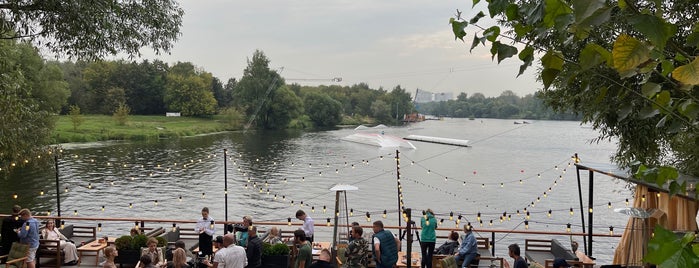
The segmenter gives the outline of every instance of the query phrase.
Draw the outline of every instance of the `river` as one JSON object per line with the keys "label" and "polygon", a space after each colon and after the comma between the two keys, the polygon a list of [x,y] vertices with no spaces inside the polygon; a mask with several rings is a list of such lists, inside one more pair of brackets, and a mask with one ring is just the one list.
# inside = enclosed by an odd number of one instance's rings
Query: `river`
{"label": "river", "polygon": [[[398,224],[395,148],[381,148],[339,140],[357,131],[349,128],[329,131],[263,131],[233,132],[150,142],[112,142],[63,145],[64,151],[59,163],[62,215],[118,217],[144,217],[174,219],[195,219],[203,206],[209,206],[213,218],[224,219],[224,149],[228,150],[227,171],[229,220],[239,220],[244,215],[252,215],[256,221],[285,221],[301,207],[318,223],[332,216],[335,194],[328,189],[339,183],[351,184],[360,188],[347,194],[348,206],[353,211],[350,221],[366,222],[368,211],[372,221],[380,219],[391,225]],[[431,207],[446,227],[453,227],[458,215],[462,215],[461,225],[469,220],[477,229],[481,228],[476,216],[480,213],[484,228],[524,230],[525,208],[530,212],[529,230],[566,231],[566,223],[572,223],[572,232],[581,232],[575,167],[570,165],[572,154],[577,153],[583,163],[607,163],[616,147],[613,141],[591,142],[599,134],[590,128],[571,121],[532,121],[528,124],[513,124],[513,120],[477,119],[444,119],[373,131],[402,137],[412,134],[470,140],[471,148],[412,141],[417,150],[401,149],[399,153],[402,191],[404,204],[417,212]],[[24,169],[0,182],[0,208],[6,214],[15,202],[45,215],[47,211],[56,214],[56,186],[54,170]],[[628,218],[607,208],[623,207],[633,196],[624,183],[598,174],[595,183],[595,232],[606,233],[612,225],[616,233],[622,232]],[[610,263],[618,238],[597,238],[593,254],[601,264]],[[506,246],[511,243],[525,244],[520,235],[497,235],[496,244],[497,254],[506,256]],[[117,235],[125,233],[129,226],[104,224],[104,234]],[[587,205],[587,172],[582,172],[583,202]],[[504,213],[509,217],[501,223],[499,218]],[[388,214],[386,219],[382,218],[384,209]],[[19,197],[14,201],[11,196],[16,193]],[[455,219],[448,220],[451,212]]]}

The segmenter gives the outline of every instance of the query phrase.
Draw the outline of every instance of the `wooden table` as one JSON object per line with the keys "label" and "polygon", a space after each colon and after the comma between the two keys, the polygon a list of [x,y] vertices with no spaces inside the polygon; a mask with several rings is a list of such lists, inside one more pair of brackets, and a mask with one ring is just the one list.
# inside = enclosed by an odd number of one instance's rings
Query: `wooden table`
{"label": "wooden table", "polygon": [[[403,251],[399,251],[398,254],[398,262],[396,263],[397,267],[407,267],[407,258],[406,253],[408,252]],[[421,260],[420,262],[421,257],[421,253],[413,251],[412,253],[411,251],[411,259],[412,263],[411,267],[421,267]]]}
{"label": "wooden table", "polygon": [[83,253],[86,252],[95,252],[95,266],[99,266],[99,252],[101,251],[108,246],[108,241],[99,241],[102,239],[98,239],[77,248],[79,255],[78,266],[81,262],[83,258]]}
{"label": "wooden table", "polygon": [[311,245],[312,251],[312,255],[314,258],[319,256],[322,249],[328,249],[330,250],[331,243],[329,242],[313,242]]}

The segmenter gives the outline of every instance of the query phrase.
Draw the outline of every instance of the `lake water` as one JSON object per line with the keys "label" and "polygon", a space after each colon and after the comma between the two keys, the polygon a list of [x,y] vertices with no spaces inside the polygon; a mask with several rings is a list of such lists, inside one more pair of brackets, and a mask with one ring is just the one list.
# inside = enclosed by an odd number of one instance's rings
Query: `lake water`
{"label": "lake water", "polygon": [[[371,221],[379,219],[390,225],[397,225],[398,212],[395,148],[381,148],[339,140],[356,132],[352,129],[308,132],[296,131],[256,131],[226,133],[152,142],[116,142],[64,145],[64,154],[59,163],[62,215],[110,217],[142,217],[172,219],[196,219],[202,206],[208,206],[214,219],[224,219],[224,149],[228,150],[227,170],[229,219],[238,221],[244,215],[253,215],[255,221],[287,221],[302,206],[319,223],[332,216],[335,194],[328,189],[339,183],[356,185],[360,190],[347,193],[347,207],[353,210],[350,220],[366,224],[366,212],[370,213]],[[471,148],[415,142],[416,150],[401,149],[399,154],[402,191],[405,206],[415,209],[414,220],[419,220],[420,211],[431,207],[443,221],[442,227],[454,227],[457,216],[462,215],[461,225],[469,220],[477,229],[524,230],[524,207],[530,212],[529,230],[566,231],[566,223],[572,223],[572,232],[582,232],[575,167],[570,165],[572,155],[577,152],[583,163],[607,163],[617,145],[609,142],[589,143],[598,135],[595,131],[576,122],[556,121],[532,121],[528,124],[513,124],[512,120],[482,120],[446,119],[369,131],[404,137],[411,134],[470,140]],[[12,177],[0,180],[0,209],[6,213],[16,203],[42,213],[50,210],[56,215],[54,170],[23,170]],[[625,183],[597,174],[595,182],[595,233],[609,233],[609,226],[614,226],[615,233],[622,233],[628,218],[606,207],[609,202],[613,207],[625,207],[625,199],[633,199]],[[601,264],[610,263],[618,238],[596,238],[593,254]],[[524,244],[524,236],[497,234],[496,239],[496,254],[506,257],[506,246],[511,243]],[[123,235],[130,225],[125,224],[104,224],[104,235]],[[581,172],[584,204],[587,204],[587,172]],[[510,217],[501,223],[499,218],[504,212]],[[477,221],[478,212],[483,222],[483,228]],[[10,199],[13,193],[18,193],[18,200]],[[565,243],[568,238],[564,236],[557,238]],[[381,217],[386,209],[388,218]],[[575,215],[568,213],[572,206]],[[448,220],[451,212],[455,220]],[[324,214],[322,206],[329,208]],[[479,234],[489,237],[489,232]]]}

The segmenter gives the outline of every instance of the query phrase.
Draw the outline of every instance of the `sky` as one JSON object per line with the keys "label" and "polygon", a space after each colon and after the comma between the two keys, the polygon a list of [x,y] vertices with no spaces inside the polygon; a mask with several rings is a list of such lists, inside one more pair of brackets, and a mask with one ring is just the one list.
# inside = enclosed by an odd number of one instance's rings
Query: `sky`
{"label": "sky", "polygon": [[[185,11],[180,37],[170,54],[155,55],[147,48],[142,50],[144,58],[162,60],[169,63],[190,62],[226,82],[230,78],[240,79],[247,64],[255,50],[262,50],[270,60],[270,68],[279,70],[288,84],[295,83],[303,85],[351,85],[363,82],[376,89],[380,87],[389,90],[399,85],[412,95],[418,89],[434,92],[453,92],[455,97],[463,91],[469,95],[479,92],[487,96],[498,96],[505,90],[510,90],[520,96],[533,93],[542,87],[536,80],[535,68],[531,67],[517,79],[520,62],[516,57],[499,63],[492,60],[488,48],[481,47],[469,53],[473,32],[469,31],[463,42],[455,39],[448,22],[458,9],[463,12],[462,17],[468,19],[485,8],[485,2],[475,10],[471,8],[471,1],[439,0],[301,0],[288,1],[256,0],[180,0],[180,4]],[[341,82],[331,82],[334,77],[342,78]],[[491,26],[485,21],[481,26]]]}

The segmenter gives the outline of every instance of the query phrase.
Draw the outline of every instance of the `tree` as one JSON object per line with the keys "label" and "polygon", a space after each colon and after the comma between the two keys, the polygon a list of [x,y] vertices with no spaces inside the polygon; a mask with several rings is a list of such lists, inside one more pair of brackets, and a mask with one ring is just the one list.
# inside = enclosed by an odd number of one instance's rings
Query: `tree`
{"label": "tree", "polygon": [[69,109],[69,116],[70,116],[74,131],[77,131],[78,128],[84,121],[85,120],[83,116],[80,112],[80,110],[79,106],[73,105],[71,105]]}
{"label": "tree", "polygon": [[[583,122],[588,122],[601,132],[599,139],[617,138],[619,144],[614,161],[622,166],[638,170],[637,177],[662,185],[669,182],[672,194],[686,188],[675,181],[678,172],[665,172],[672,166],[685,173],[699,176],[699,58],[696,53],[699,46],[699,11],[694,0],[662,1],[551,0],[547,1],[492,0],[487,3],[490,17],[499,19],[499,25],[486,28],[478,26],[478,21],[486,15],[481,12],[467,22],[458,15],[450,20],[456,38],[463,40],[466,34],[465,28],[471,25],[476,29],[471,48],[488,43],[493,58],[497,57],[498,62],[517,55],[522,62],[519,75],[534,63],[535,52],[542,54],[539,76],[545,87],[541,95],[547,104],[557,110],[572,111],[582,114]],[[673,249],[652,260],[657,264],[671,258],[676,264],[662,263],[670,267],[677,266],[680,258],[692,267],[699,261],[699,257],[692,255],[691,249],[678,253]],[[519,43],[521,50],[512,44]]]}
{"label": "tree", "polygon": [[192,74],[187,76],[176,74],[168,74],[167,79],[167,88],[165,94],[165,104],[170,111],[179,112],[184,116],[193,116],[214,115],[216,107],[216,102],[210,89],[210,80],[206,80],[206,75],[202,76]]}
{"label": "tree", "polygon": [[169,52],[178,36],[184,12],[175,0],[137,1],[111,1],[103,0],[93,1],[89,4],[79,1],[62,1],[58,0],[38,1],[8,0],[0,3],[0,36],[4,39],[31,39],[37,46],[42,46],[54,53],[82,59],[95,59],[121,52],[131,55],[140,55],[140,49],[145,46],[150,46],[156,53]]}
{"label": "tree", "polygon": [[[271,111],[273,105],[271,101],[276,92],[284,85],[284,79],[275,71],[269,69],[269,60],[262,51],[256,50],[253,55],[252,59],[248,59],[248,64],[244,71],[243,76],[236,86],[234,94],[234,102],[236,107],[245,112],[245,115],[249,122],[254,122],[261,127],[268,127],[272,125],[268,120],[275,120],[270,116],[277,113]],[[275,123],[275,127],[279,126]]]}
{"label": "tree", "polygon": [[376,100],[371,104],[371,108],[372,116],[378,120],[378,122],[384,123],[388,123],[392,121],[392,119],[390,115],[390,108],[387,103],[381,100]]}
{"label": "tree", "polygon": [[262,127],[266,129],[282,129],[286,128],[291,120],[301,115],[303,111],[303,101],[285,86],[283,86],[274,92],[274,94],[271,98],[269,109],[265,111],[259,121],[263,123]]}
{"label": "tree", "polygon": [[117,125],[124,126],[128,121],[128,117],[130,113],[130,108],[123,102],[122,101],[116,108],[113,114],[113,118],[117,123]]}
{"label": "tree", "polygon": [[342,107],[340,103],[329,96],[325,94],[313,92],[308,94],[304,98],[304,106],[307,114],[316,126],[323,127],[336,126],[341,120],[341,113]]}

